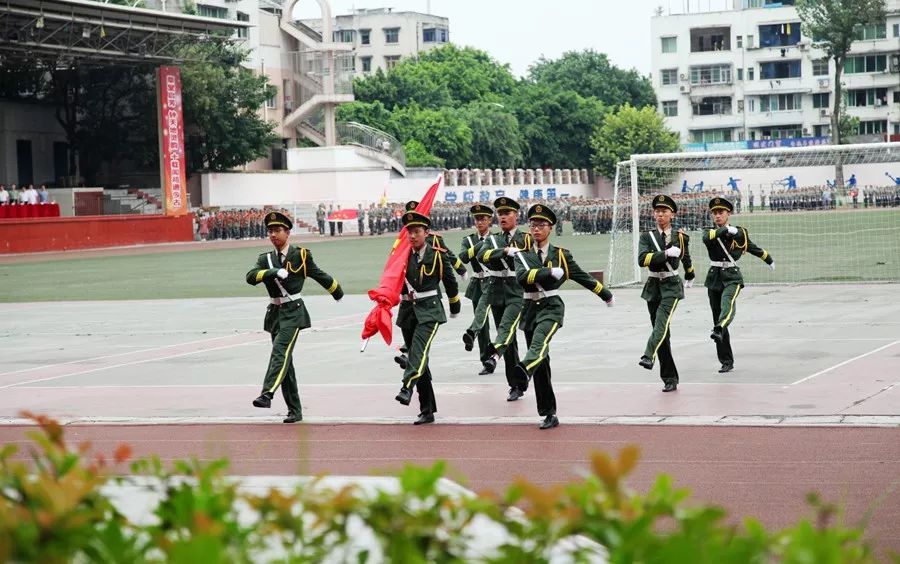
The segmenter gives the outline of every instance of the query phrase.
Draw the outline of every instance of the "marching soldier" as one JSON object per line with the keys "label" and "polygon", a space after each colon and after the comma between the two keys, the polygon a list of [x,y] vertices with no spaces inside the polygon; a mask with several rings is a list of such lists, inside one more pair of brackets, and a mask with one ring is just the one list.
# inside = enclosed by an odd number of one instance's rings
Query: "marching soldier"
{"label": "marching soldier", "polygon": [[641,233],[637,260],[640,266],[648,268],[649,277],[643,288],[642,297],[647,303],[653,329],[639,364],[648,370],[652,370],[656,357],[660,358],[660,376],[664,383],[663,392],[676,391],[679,380],[678,372],[671,353],[670,340],[671,333],[670,324],[678,302],[684,298],[684,289],[677,271],[679,261],[683,264],[685,271],[685,286],[692,287],[695,276],[688,248],[689,236],[680,230],[673,233],[672,222],[678,210],[675,200],[666,195],[659,195],[653,199],[653,213],[657,228]]}
{"label": "marching soldier", "polygon": [[449,300],[451,317],[456,317],[462,309],[457,284],[446,249],[437,247],[428,233],[431,223],[428,217],[412,210],[404,214],[403,218],[411,248],[411,252],[405,275],[405,293],[404,300],[410,302],[411,306],[398,310],[397,326],[401,328],[408,351],[409,357],[404,370],[403,385],[395,399],[403,405],[410,405],[414,384],[419,395],[420,413],[414,424],[419,425],[434,422],[434,414],[437,410],[430,370],[428,364],[430,348],[440,324],[446,323],[447,319],[440,297],[439,286],[442,282]]}
{"label": "marching soldier", "polygon": [[489,345],[488,351],[490,355],[485,362],[495,367],[500,355],[504,360],[506,377],[510,388],[507,401],[515,401],[522,397],[528,386],[528,380],[517,371],[519,361],[516,331],[520,322],[523,299],[523,289],[516,281],[515,266],[512,255],[519,251],[531,249],[532,239],[530,234],[521,232],[517,228],[520,205],[516,201],[506,197],[495,199],[494,206],[498,215],[501,232],[497,235],[480,242],[475,251],[476,258],[492,272],[491,280],[494,287],[490,294],[490,306],[497,330],[497,337],[495,342]]}
{"label": "marching soldier", "polygon": [[[468,275],[468,271],[463,263],[449,248],[440,234],[429,232],[429,236],[432,240],[433,244],[446,251],[447,256],[451,264],[453,270],[461,277],[465,280]],[[419,203],[418,201],[408,201],[405,205],[405,212],[415,211],[415,210]]]}
{"label": "marching soldier", "polygon": [[338,301],[343,297],[343,290],[335,279],[317,267],[310,252],[304,248],[288,244],[292,222],[287,216],[279,212],[271,212],[265,217],[268,236],[274,247],[273,251],[259,255],[256,265],[246,274],[247,283],[253,285],[264,284],[270,297],[270,304],[267,309],[263,328],[271,334],[273,345],[261,395],[252,402],[255,407],[269,408],[275,392],[280,385],[288,410],[288,415],[283,422],[292,423],[302,421],[302,413],[293,361],[293,355],[299,332],[311,326],[310,318],[300,294],[307,278],[311,278],[324,288]]}
{"label": "marching soldier", "polygon": [[556,414],[556,401],[552,386],[549,350],[549,344],[556,332],[562,327],[565,307],[558,289],[568,280],[572,280],[598,295],[611,308],[614,304],[614,297],[609,290],[578,266],[569,250],[552,245],[549,240],[551,227],[558,221],[553,211],[542,204],[535,204],[527,212],[533,244],[528,250],[513,251],[517,282],[523,288],[524,305],[522,311],[521,325],[525,333],[528,349],[522,361],[515,367],[520,379],[527,381],[533,376],[535,393],[539,415],[544,418],[539,428],[543,430],[558,426],[559,422]]}
{"label": "marching soldier", "polygon": [[483,204],[477,204],[471,207],[470,212],[475,222],[476,232],[463,238],[460,257],[463,263],[469,263],[473,269],[472,279],[467,288],[465,296],[471,300],[475,310],[475,315],[472,323],[463,335],[463,339],[466,351],[471,351],[477,338],[480,359],[483,365],[483,370],[478,374],[483,375],[494,373],[495,364],[486,363],[490,341],[489,321],[491,293],[493,289],[487,268],[478,261],[475,255],[477,245],[485,240],[490,234],[490,228],[493,216],[493,209]]}
{"label": "marching soldier", "polygon": [[744,283],[741,272],[736,263],[744,253],[749,253],[763,260],[771,270],[775,269],[773,257],[765,250],[752,243],[746,228],[728,225],[733,206],[727,199],[719,197],[710,200],[709,207],[715,227],[703,233],[703,241],[707,248],[710,260],[710,268],[705,281],[708,292],[714,323],[710,338],[716,342],[718,359],[721,364],[720,373],[732,371],[734,362],[728,327],[734,320],[736,308],[736,301]]}

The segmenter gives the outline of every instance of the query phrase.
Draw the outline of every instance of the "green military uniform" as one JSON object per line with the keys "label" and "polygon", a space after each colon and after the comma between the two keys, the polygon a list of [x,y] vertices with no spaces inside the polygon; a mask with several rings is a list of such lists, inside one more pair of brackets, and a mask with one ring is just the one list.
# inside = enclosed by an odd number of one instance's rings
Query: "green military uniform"
{"label": "green military uniform", "polygon": [[[535,245],[514,255],[517,282],[523,289],[524,304],[520,324],[525,333],[528,349],[525,356],[516,368],[521,378],[527,380],[533,377],[538,413],[546,419],[540,428],[547,428],[557,425],[555,395],[552,388],[549,349],[550,341],[563,324],[565,309],[564,303],[559,294],[559,288],[569,279],[597,294],[609,304],[613,304],[613,295],[576,263],[569,250],[549,244],[549,233],[543,249]],[[555,213],[544,205],[536,204],[528,210],[528,220],[543,220],[553,225],[556,221]]]}
{"label": "green military uniform", "polygon": [[[693,280],[695,276],[689,251],[689,236],[681,231],[675,231],[671,226],[668,234],[655,227],[651,230],[641,233],[637,260],[640,266],[648,268],[649,275],[642,292],[642,297],[647,303],[653,329],[640,362],[646,369],[651,369],[658,355],[660,362],[660,377],[666,385],[663,391],[674,391],[679,383],[678,371],[672,356],[670,343],[671,331],[671,321],[680,300],[684,299],[684,290],[681,279],[677,272],[679,261],[684,267],[686,280]],[[661,195],[654,198],[653,207],[664,207],[676,212],[678,208],[672,197]],[[677,256],[668,256],[667,250],[676,246],[680,251]]]}
{"label": "green military uniform", "polygon": [[[411,388],[415,385],[419,396],[420,412],[417,424],[432,422],[437,409],[432,383],[432,377],[428,363],[430,350],[439,326],[447,320],[440,297],[439,286],[443,282],[450,306],[451,315],[457,315],[461,309],[458,287],[446,250],[427,243],[418,251],[412,248],[407,266],[404,285],[406,289],[403,301],[410,305],[398,310],[397,325],[402,331],[409,350],[401,391],[396,397],[399,402],[408,405],[411,399]],[[403,218],[404,225],[430,227],[429,218],[416,212],[406,212]]]}
{"label": "green military uniform", "polygon": [[[289,244],[280,253],[278,249],[259,255],[256,263],[246,274],[247,283],[253,285],[264,284],[271,302],[267,309],[264,322],[264,329],[271,334],[273,346],[265,376],[262,395],[253,403],[259,407],[270,407],[261,398],[266,397],[270,400],[280,385],[290,415],[301,416],[301,406],[292,358],[300,330],[311,327],[311,320],[300,294],[307,278],[311,278],[328,291],[336,301],[343,297],[343,291],[337,280],[320,269],[307,249]],[[267,214],[266,226],[280,225],[290,229],[292,225],[289,219],[278,211]],[[281,279],[279,272],[287,275]]]}
{"label": "green military uniform", "polygon": [[[453,270],[461,277],[466,278],[467,276],[467,269],[463,263],[449,248],[444,241],[442,236],[436,233],[430,233],[429,236],[433,239],[433,244],[445,251]],[[415,201],[408,201],[405,205],[405,212],[415,211],[419,202]]]}
{"label": "green military uniform", "polygon": [[[483,364],[489,356],[490,334],[488,319],[491,310],[489,302],[491,298],[485,296],[490,293],[492,287],[487,278],[488,273],[485,267],[476,259],[475,252],[477,244],[483,241],[490,232],[483,236],[478,231],[463,238],[461,245],[460,259],[463,263],[471,265],[473,273],[472,278],[466,290],[465,297],[471,300],[475,311],[475,315],[472,323],[464,334],[463,339],[467,351],[472,350],[476,337],[478,343],[480,360]],[[484,216],[493,217],[493,208],[480,204],[475,204],[470,211],[472,217]],[[482,373],[487,374],[493,372],[493,366],[485,364]]]}
{"label": "green military uniform", "polygon": [[[720,372],[731,371],[734,362],[728,327],[733,321],[736,313],[736,300],[744,284],[740,268],[735,264],[745,252],[761,259],[774,270],[774,259],[768,252],[752,243],[746,228],[726,225],[719,228],[711,228],[703,233],[703,242],[706,246],[710,261],[710,267],[705,281],[714,323],[714,327],[710,336],[716,343],[718,359],[722,365]],[[731,212],[734,206],[725,198],[713,198],[709,204],[710,212],[720,208]]]}
{"label": "green military uniform", "polygon": [[[514,258],[507,255],[505,249],[530,250],[532,245],[531,235],[515,228],[510,232],[503,232],[489,237],[476,246],[475,256],[487,269],[490,275],[488,279],[491,287],[487,293],[487,298],[497,329],[496,341],[488,347],[491,357],[488,362],[495,363],[494,355],[502,355],[505,363],[505,373],[510,389],[508,401],[516,401],[527,389],[529,381],[515,370],[519,362],[516,332],[520,322],[523,302],[522,288],[516,281]],[[502,197],[495,200],[494,207],[498,212],[504,209],[518,211],[520,207],[517,202],[509,198]]]}

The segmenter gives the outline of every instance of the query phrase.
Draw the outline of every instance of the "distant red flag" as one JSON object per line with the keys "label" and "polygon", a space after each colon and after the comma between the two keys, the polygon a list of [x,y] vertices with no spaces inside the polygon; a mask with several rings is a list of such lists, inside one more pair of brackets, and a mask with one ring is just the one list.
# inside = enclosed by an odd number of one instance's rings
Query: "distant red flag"
{"label": "distant red flag", "polygon": [[[409,255],[409,245],[406,228],[404,226],[397,236],[385,265],[378,287],[368,291],[369,298],[376,303],[366,318],[362,333],[362,339],[366,340],[379,332],[389,346],[392,341],[392,316],[391,309],[399,303],[400,294],[403,286]],[[429,215],[443,176],[439,175],[437,179],[429,188],[418,204],[416,211],[425,215]]]}

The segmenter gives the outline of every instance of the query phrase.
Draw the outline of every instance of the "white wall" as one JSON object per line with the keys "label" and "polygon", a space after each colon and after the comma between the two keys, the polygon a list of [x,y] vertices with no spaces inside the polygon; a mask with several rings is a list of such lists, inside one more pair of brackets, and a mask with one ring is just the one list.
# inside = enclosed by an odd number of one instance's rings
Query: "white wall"
{"label": "white wall", "polygon": [[0,183],[9,184],[13,182],[18,183],[18,172],[16,140],[31,140],[33,174],[35,187],[43,183],[55,183],[53,142],[66,142],[65,134],[55,118],[53,108],[38,104],[0,101]]}

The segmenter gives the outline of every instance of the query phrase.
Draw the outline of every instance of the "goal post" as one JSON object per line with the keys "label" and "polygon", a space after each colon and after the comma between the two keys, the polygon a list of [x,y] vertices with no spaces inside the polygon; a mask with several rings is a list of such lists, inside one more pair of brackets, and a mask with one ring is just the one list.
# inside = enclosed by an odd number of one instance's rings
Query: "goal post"
{"label": "goal post", "polygon": [[[736,205],[730,224],[746,227],[753,242],[773,255],[777,269],[771,272],[761,260],[747,254],[740,263],[745,281],[756,283],[900,282],[900,143],[865,144],[636,155],[618,165],[615,173],[607,282],[615,287],[638,283],[646,276],[636,261],[640,233],[654,228],[650,202],[654,194],[670,194],[679,206],[674,227],[685,229],[691,236],[690,249],[699,278],[705,275],[709,259],[702,241],[702,231],[713,225],[708,212],[709,199],[721,195]],[[835,166],[843,167],[845,186],[834,186]]]}

